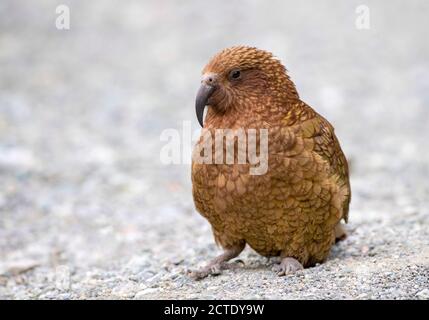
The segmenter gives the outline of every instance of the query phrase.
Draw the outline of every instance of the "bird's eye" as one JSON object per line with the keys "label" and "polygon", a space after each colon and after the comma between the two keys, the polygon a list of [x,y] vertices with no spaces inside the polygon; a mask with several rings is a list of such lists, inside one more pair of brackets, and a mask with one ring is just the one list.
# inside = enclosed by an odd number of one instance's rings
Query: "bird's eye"
{"label": "bird's eye", "polygon": [[233,70],[232,72],[231,70],[230,77],[230,78],[236,80],[240,78],[241,77],[241,73],[240,70]]}

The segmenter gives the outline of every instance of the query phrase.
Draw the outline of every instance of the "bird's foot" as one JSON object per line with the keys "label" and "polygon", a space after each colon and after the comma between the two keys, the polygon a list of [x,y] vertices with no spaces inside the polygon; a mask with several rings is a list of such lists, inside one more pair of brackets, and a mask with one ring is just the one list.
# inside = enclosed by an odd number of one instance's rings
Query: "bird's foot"
{"label": "bird's foot", "polygon": [[195,280],[200,280],[205,278],[209,276],[217,276],[221,274],[223,270],[227,270],[236,269],[245,264],[242,260],[237,260],[237,261],[230,263],[224,262],[226,261],[221,262],[211,263],[204,267],[198,270],[192,271],[190,273],[191,278]]}
{"label": "bird's foot", "polygon": [[274,265],[273,270],[273,271],[277,273],[278,276],[282,276],[295,273],[296,271],[304,269],[302,264],[297,260],[295,258],[289,257],[285,257],[287,258],[283,258],[280,264]]}
{"label": "bird's foot", "polygon": [[[207,266],[199,270],[195,271],[191,271],[190,274],[191,278],[198,280],[202,279],[210,275],[217,275],[221,274],[221,271],[227,269],[235,268],[237,264],[231,264],[225,263],[228,261],[236,257],[241,253],[245,246],[245,241],[237,243],[236,245],[226,248],[225,248],[223,253],[217,257],[212,260]],[[243,263],[241,260],[237,260],[240,261]]]}

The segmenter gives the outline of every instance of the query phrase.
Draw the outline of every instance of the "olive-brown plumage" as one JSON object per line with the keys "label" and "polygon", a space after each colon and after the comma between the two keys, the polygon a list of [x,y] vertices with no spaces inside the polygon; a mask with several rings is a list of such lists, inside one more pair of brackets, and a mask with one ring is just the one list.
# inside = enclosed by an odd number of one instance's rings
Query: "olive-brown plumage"
{"label": "olive-brown plumage", "polygon": [[[264,174],[253,175],[248,171],[254,164],[201,163],[193,160],[192,169],[193,197],[197,210],[210,222],[216,242],[222,246],[225,252],[201,270],[194,273],[195,278],[201,278],[228,266],[225,262],[237,256],[247,244],[260,254],[266,256],[281,256],[283,262],[276,268],[280,275],[322,262],[326,259],[339,231],[341,219],[347,220],[351,195],[347,162],[330,123],[301,100],[283,65],[268,52],[250,47],[240,46],[225,49],[213,57],[204,69],[202,87],[198,94],[196,109],[198,118],[202,123],[202,110],[206,104],[208,109],[203,128],[213,133],[215,129],[268,129],[268,169]],[[205,139],[202,135],[195,149],[199,151]]]}

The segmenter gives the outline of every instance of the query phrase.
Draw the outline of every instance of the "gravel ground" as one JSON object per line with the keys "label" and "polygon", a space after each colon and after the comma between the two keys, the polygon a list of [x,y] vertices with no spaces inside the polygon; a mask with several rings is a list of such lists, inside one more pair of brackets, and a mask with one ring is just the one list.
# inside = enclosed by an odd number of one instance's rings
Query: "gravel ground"
{"label": "gravel ground", "polygon": [[[425,1],[365,1],[370,10],[370,30],[355,29],[357,1],[316,1],[230,2],[189,2],[96,1],[32,1],[2,0],[0,9],[0,299],[149,299],[158,298],[223,299],[256,298],[305,299],[429,299],[429,146],[427,142],[429,135],[429,44],[427,38],[429,3]],[[208,223],[196,213],[192,202],[189,164],[165,165],[160,162],[160,133],[167,128],[182,130],[182,121],[192,121],[192,129],[198,129],[193,107],[201,69],[210,56],[221,48],[236,44],[250,44],[272,51],[285,63],[303,98],[334,124],[344,150],[351,162],[353,195],[347,239],[334,247],[328,262],[281,279],[270,270],[274,262],[259,256],[248,248],[241,257],[245,266],[195,283],[185,273],[220,253],[214,244]],[[69,4],[71,14],[71,30],[55,29],[55,7],[61,3]]]}

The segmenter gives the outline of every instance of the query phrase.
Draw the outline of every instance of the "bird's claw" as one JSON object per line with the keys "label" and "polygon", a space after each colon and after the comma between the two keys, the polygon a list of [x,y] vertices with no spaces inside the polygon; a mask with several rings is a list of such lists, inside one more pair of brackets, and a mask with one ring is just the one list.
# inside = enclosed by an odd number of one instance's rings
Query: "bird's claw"
{"label": "bird's claw", "polygon": [[195,280],[200,280],[205,278],[209,276],[217,276],[221,274],[223,270],[234,269],[235,269],[239,268],[245,264],[242,260],[238,260],[232,263],[223,262],[212,264],[207,265],[207,266],[202,268],[199,270],[191,271],[189,276]]}
{"label": "bird's claw", "polygon": [[297,260],[293,258],[287,257],[289,258],[284,258],[280,263],[273,266],[273,271],[277,273],[278,276],[284,276],[290,274],[292,274],[300,270],[304,269],[301,263]]}
{"label": "bird's claw", "polygon": [[192,271],[190,273],[190,277],[194,279],[195,280],[200,280],[205,278],[209,276],[209,275],[216,276],[221,274],[222,272],[222,263],[215,263],[217,264],[209,265],[198,270]]}

